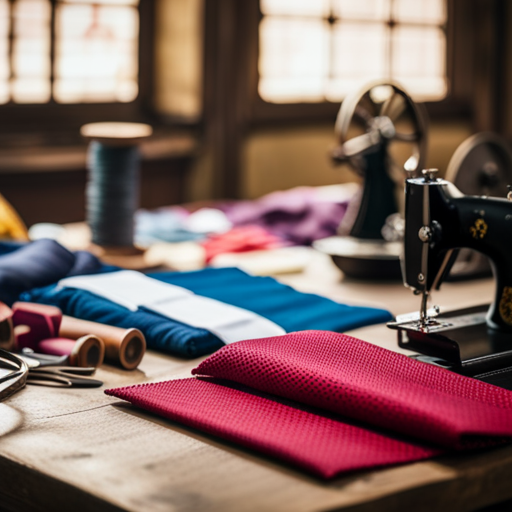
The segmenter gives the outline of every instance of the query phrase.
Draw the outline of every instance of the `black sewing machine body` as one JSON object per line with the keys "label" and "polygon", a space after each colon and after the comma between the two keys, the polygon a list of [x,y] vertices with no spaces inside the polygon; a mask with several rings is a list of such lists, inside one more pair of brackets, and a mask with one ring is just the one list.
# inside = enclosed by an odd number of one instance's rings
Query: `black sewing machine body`
{"label": "black sewing machine body", "polygon": [[[421,313],[414,319],[400,319],[388,325],[399,331],[399,346],[413,350],[435,359],[430,361],[470,375],[492,371],[512,365],[512,202],[507,199],[465,196],[450,182],[436,178],[434,173],[426,171],[423,178],[406,179],[405,233],[402,269],[405,285],[413,289],[415,294],[423,296]],[[454,263],[459,248],[471,248],[488,256],[496,281],[496,293],[494,301],[490,306],[485,306],[433,316],[427,312],[427,299],[432,289],[438,289]]]}

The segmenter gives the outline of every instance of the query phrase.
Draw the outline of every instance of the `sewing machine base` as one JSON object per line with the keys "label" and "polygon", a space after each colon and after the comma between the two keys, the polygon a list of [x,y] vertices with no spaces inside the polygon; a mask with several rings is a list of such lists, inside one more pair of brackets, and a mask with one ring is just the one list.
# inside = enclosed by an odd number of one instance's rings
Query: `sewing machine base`
{"label": "sewing machine base", "polygon": [[428,326],[421,326],[418,320],[388,323],[388,327],[398,331],[398,343],[400,347],[420,353],[416,358],[421,361],[442,366],[455,372],[481,379],[512,390],[512,334],[494,331],[487,326],[486,317],[489,305],[483,305],[439,314]]}
{"label": "sewing machine base", "polygon": [[348,236],[334,236],[314,241],[313,246],[316,250],[329,255],[335,264],[347,277],[366,280],[400,280],[402,277],[399,258],[402,247],[401,242],[387,242],[381,239],[365,239]]}

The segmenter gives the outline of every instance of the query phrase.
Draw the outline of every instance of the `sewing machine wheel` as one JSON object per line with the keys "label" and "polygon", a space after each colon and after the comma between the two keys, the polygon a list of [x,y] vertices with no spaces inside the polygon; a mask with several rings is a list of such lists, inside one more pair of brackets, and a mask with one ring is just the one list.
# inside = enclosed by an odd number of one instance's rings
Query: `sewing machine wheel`
{"label": "sewing machine wheel", "polygon": [[[446,179],[451,182],[462,192],[467,195],[480,195],[505,198],[508,192],[507,185],[512,184],[512,150],[506,140],[494,133],[486,132],[481,132],[470,137],[460,144],[453,155],[448,165],[446,173]],[[487,258],[480,253],[467,249],[462,249],[450,273],[449,280],[453,280],[487,276],[491,274],[491,269]]]}
{"label": "sewing machine wheel", "polygon": [[396,84],[388,82],[375,82],[347,96],[343,101],[337,117],[335,128],[339,143],[332,153],[333,160],[337,163],[347,163],[360,174],[364,175],[366,171],[362,155],[373,151],[384,141],[388,142],[386,155],[389,160],[391,177],[400,182],[404,179],[404,169],[417,174],[423,169],[426,155],[427,137],[427,119],[423,108],[416,104],[406,92]]}
{"label": "sewing machine wheel", "polygon": [[512,151],[506,140],[496,134],[488,132],[482,132],[469,137],[457,148],[448,165],[446,173],[446,179],[451,182],[462,192],[467,195],[483,195],[493,197],[507,197],[507,185],[512,184]]}
{"label": "sewing machine wheel", "polygon": [[423,168],[426,154],[426,116],[420,106],[416,105],[407,93],[395,83],[375,82],[346,97],[342,103],[336,122],[335,129],[339,143],[331,155],[335,163],[346,163],[365,179],[361,190],[350,202],[346,213],[338,229],[339,236],[315,243],[314,247],[331,255],[334,262],[347,276],[370,279],[400,279],[399,251],[394,250],[394,245],[388,245],[392,241],[383,230],[388,219],[396,217],[401,209],[405,171],[416,174]]}

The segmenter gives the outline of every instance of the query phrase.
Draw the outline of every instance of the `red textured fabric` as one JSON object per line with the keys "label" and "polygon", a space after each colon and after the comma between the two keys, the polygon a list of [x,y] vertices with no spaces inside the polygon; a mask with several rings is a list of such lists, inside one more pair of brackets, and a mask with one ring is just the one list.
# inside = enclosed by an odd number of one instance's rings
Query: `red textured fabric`
{"label": "red textured fabric", "polygon": [[[108,390],[107,394],[127,400],[142,408],[283,460],[327,478],[343,472],[420,460],[441,453],[446,447],[457,448],[494,444],[512,436],[512,392],[417,361],[346,335],[322,331],[303,331],[276,337],[242,341],[224,347],[200,364],[192,373],[209,379],[187,379]],[[284,404],[270,396],[274,395],[336,413],[335,417],[305,410],[300,404]],[[271,395],[265,397],[235,389],[225,384],[226,379]],[[403,440],[396,437],[401,434],[407,434]],[[224,384],[211,379],[224,379]],[[443,448],[432,448],[432,443]]]}
{"label": "red textured fabric", "polygon": [[163,416],[285,461],[325,478],[329,478],[339,473],[424,459],[440,453],[439,450],[404,441],[361,427],[289,406],[270,399],[228,387],[211,381],[190,378],[151,384],[144,384],[105,391],[109,395],[121,398],[149,411]]}
{"label": "red textured fabric", "polygon": [[276,337],[243,341],[225,346],[194,369],[193,374],[231,380],[258,390],[331,411],[374,425],[451,448],[461,448],[487,442],[489,436],[512,436],[512,392],[438,367],[421,362],[346,335],[323,331],[303,331]]}

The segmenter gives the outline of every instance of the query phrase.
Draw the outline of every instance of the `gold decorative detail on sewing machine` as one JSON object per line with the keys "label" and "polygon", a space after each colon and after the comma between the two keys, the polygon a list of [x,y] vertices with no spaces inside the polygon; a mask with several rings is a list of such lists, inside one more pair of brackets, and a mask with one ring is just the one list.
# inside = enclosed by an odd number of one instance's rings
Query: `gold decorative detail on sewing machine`
{"label": "gold decorative detail on sewing machine", "polygon": [[512,287],[504,287],[501,298],[499,304],[499,309],[500,315],[504,322],[512,326]]}
{"label": "gold decorative detail on sewing machine", "polygon": [[473,238],[478,239],[483,239],[487,233],[488,227],[487,223],[482,218],[478,218],[475,222],[473,227],[472,225],[470,228],[470,232]]}

